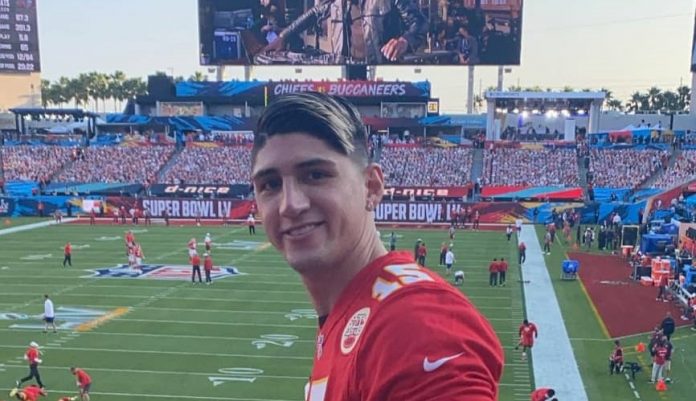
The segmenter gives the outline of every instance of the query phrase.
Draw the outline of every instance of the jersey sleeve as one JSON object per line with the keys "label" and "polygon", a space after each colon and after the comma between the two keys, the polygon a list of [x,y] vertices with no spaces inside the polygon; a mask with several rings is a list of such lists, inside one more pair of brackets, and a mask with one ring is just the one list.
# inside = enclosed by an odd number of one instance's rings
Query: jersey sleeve
{"label": "jersey sleeve", "polygon": [[374,321],[369,324],[368,333],[357,357],[357,367],[354,379],[360,391],[361,401],[496,401],[498,396],[498,383],[502,374],[504,357],[501,345],[491,326],[470,302],[452,290],[422,286],[402,289],[380,307]]}

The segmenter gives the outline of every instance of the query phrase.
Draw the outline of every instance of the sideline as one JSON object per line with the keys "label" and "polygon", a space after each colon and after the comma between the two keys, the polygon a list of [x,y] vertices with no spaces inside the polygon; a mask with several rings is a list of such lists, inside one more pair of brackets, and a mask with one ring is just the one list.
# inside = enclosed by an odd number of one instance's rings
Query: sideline
{"label": "sideline", "polygon": [[57,222],[53,220],[46,221],[28,224],[15,226],[10,228],[0,229],[0,236],[6,235],[19,232],[26,231],[38,228],[41,228],[49,226],[72,222],[78,219],[76,218],[63,218],[61,222]]}
{"label": "sideline", "polygon": [[524,241],[527,247],[526,261],[521,269],[521,274],[524,285],[525,309],[527,318],[538,326],[540,334],[535,343],[532,354],[534,381],[536,388],[547,387],[555,389],[559,399],[566,401],[587,401],[588,399],[559,306],[534,225],[524,224],[517,241]]}

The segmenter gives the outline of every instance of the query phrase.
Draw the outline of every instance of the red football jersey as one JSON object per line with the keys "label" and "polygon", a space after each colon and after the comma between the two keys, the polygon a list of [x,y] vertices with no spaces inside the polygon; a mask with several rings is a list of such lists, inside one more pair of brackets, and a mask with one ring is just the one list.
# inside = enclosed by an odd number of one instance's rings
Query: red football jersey
{"label": "red football jersey", "polygon": [[538,389],[537,389],[531,393],[531,401],[545,401],[547,398],[548,391],[551,389],[547,388],[540,388]]}
{"label": "red football jersey", "polygon": [[22,391],[25,395],[25,401],[37,401],[40,395],[46,395],[46,393],[40,388],[34,385],[30,385],[30,386],[24,388]]}
{"label": "red football jersey", "polygon": [[534,323],[530,323],[527,325],[522,324],[519,328],[519,334],[521,338],[523,345],[528,346],[532,346],[534,342],[534,339],[538,333],[536,325]]}
{"label": "red football jersey", "polygon": [[409,252],[392,252],[377,259],[358,273],[344,290],[331,312],[318,331],[313,370],[307,387],[306,401],[381,401],[388,400],[411,401],[421,400],[476,401],[497,401],[498,384],[503,368],[503,351],[497,336],[488,322],[460,292],[431,271],[417,265]]}
{"label": "red football jersey", "polygon": [[75,374],[80,387],[83,387],[89,384],[91,384],[91,378],[84,370],[80,369],[76,369],[76,370]]}

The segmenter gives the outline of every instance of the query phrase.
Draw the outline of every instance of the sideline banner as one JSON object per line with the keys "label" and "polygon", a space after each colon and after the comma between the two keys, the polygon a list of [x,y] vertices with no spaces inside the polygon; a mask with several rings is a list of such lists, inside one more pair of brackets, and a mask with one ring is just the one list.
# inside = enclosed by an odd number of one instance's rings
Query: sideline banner
{"label": "sideline banner", "polygon": [[232,219],[243,219],[247,217],[252,209],[253,201],[249,200],[204,199],[156,198],[145,198],[139,200],[138,203],[141,209],[147,207],[153,217],[162,217],[163,210],[168,210],[169,218],[194,218],[199,216],[204,219],[221,219],[224,217],[228,217]]}
{"label": "sideline banner", "polygon": [[0,216],[12,216],[14,212],[15,207],[15,203],[13,198],[1,197],[0,198]]}

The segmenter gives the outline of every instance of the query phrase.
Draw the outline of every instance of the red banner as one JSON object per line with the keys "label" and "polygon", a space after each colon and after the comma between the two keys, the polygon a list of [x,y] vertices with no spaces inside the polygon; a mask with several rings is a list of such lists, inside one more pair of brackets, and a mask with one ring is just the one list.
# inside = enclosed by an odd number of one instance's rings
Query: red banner
{"label": "red banner", "polygon": [[[249,200],[227,199],[196,199],[174,198],[146,198],[136,200],[140,211],[147,207],[152,217],[157,218],[163,217],[163,211],[167,210],[170,218],[176,219],[185,218],[195,218],[199,216],[203,219],[221,219],[226,216],[231,219],[245,219],[249,215],[254,201]],[[109,197],[107,201],[110,210],[115,207],[124,206],[127,212],[136,205],[134,198]]]}
{"label": "red banner", "polygon": [[456,211],[468,207],[472,207],[472,214],[478,211],[481,223],[514,223],[517,218],[525,219],[527,208],[518,202],[473,203],[451,202],[398,202],[382,201],[375,210],[375,217],[377,222],[386,223],[440,223],[451,222],[452,211]]}

